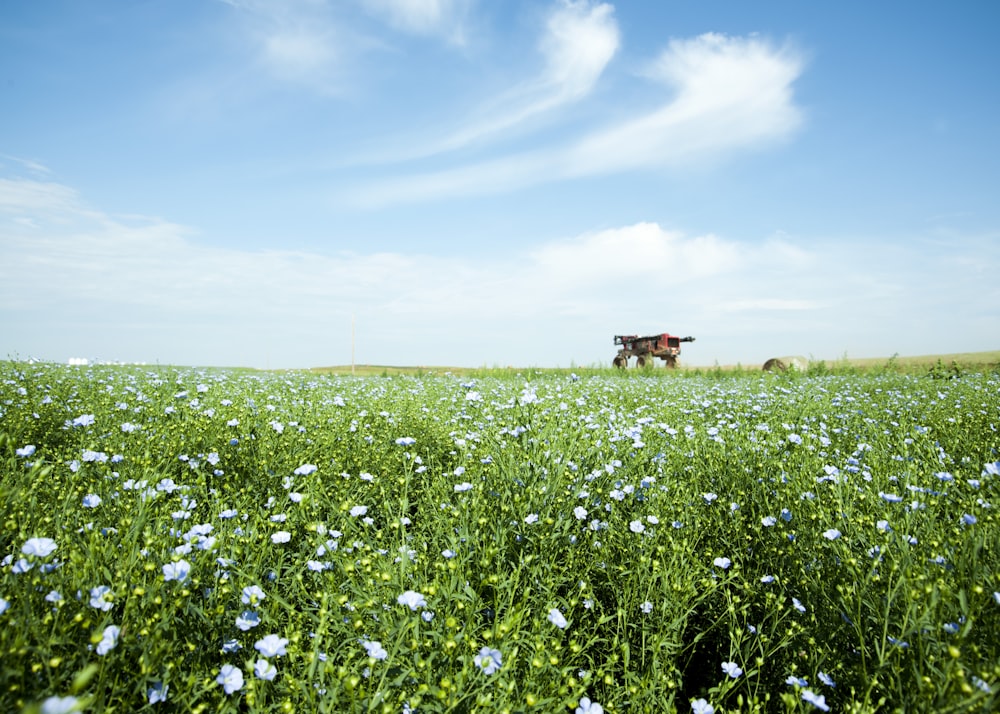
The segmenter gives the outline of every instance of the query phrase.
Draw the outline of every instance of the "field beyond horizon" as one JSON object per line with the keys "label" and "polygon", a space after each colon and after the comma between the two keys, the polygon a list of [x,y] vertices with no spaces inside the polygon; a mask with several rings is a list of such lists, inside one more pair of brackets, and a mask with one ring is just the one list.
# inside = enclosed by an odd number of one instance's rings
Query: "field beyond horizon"
{"label": "field beyond horizon", "polygon": [[[937,368],[957,368],[961,370],[980,371],[1000,368],[1000,350],[978,352],[933,354],[914,356],[901,356],[858,358],[843,356],[834,360],[822,360],[801,356],[777,356],[783,360],[798,359],[806,364],[806,371],[867,371],[880,370],[916,373]],[[451,373],[457,375],[530,371],[535,372],[566,372],[570,371],[611,372],[617,371],[608,361],[607,365],[571,365],[567,367],[548,367],[485,365],[478,367],[379,365],[367,364],[325,366],[308,368],[309,372],[335,374],[354,374],[358,376],[380,376],[400,374],[422,375]],[[726,372],[761,370],[763,363],[719,365],[703,365],[685,362],[683,358],[676,371],[685,372],[704,373],[719,370]],[[662,362],[656,359],[652,367],[639,370],[633,366],[623,371],[667,371]]]}

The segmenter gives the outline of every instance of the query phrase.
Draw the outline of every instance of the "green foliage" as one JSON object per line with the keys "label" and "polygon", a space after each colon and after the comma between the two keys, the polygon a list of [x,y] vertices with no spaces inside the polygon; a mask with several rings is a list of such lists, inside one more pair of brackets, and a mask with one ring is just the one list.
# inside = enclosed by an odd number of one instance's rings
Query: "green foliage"
{"label": "green foliage", "polygon": [[[72,697],[88,711],[540,711],[573,711],[586,696],[609,712],[690,710],[692,700],[705,699],[718,711],[811,711],[818,695],[832,711],[985,711],[996,707],[1000,676],[1000,530],[994,506],[1000,475],[1000,383],[996,375],[946,369],[948,380],[901,373],[889,365],[871,374],[819,362],[805,372],[761,373],[756,370],[488,370],[480,374],[368,377],[2,364],[0,379],[0,558],[0,702],[4,711],[39,710],[50,697]],[[227,665],[239,669],[244,683],[228,695],[218,680]],[[283,654],[267,654],[267,634],[287,640]],[[502,662],[488,674],[481,653],[497,651]],[[269,681],[254,674],[270,666],[277,674]]]}

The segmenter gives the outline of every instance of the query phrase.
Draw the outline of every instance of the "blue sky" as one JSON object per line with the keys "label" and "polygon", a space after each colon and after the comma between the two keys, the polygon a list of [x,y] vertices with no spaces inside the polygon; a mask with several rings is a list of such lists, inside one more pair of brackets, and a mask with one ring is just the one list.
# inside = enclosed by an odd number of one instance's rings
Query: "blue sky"
{"label": "blue sky", "polygon": [[784,354],[829,359],[1000,349],[1000,46],[993,37],[1000,10],[997,2],[646,2],[425,0],[47,0],[0,7],[0,355],[65,360],[71,357],[178,364],[285,368],[350,363],[353,321],[356,362],[373,364],[562,366],[611,363],[613,334],[669,332],[698,338],[683,350],[686,364],[754,364]]}

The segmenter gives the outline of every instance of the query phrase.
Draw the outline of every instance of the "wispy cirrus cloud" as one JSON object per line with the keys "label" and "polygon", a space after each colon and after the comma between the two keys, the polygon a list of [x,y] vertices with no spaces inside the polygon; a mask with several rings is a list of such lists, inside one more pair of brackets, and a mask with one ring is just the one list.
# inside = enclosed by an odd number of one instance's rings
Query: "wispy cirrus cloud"
{"label": "wispy cirrus cloud", "polygon": [[[374,48],[385,48],[387,40],[361,22],[350,5],[329,0],[219,0],[233,8],[241,25],[240,30],[250,41],[258,63],[276,80],[305,87],[323,94],[334,95],[346,92],[358,70],[359,59]],[[395,30],[412,34],[440,36],[459,46],[465,42],[465,19],[473,0],[359,0],[366,10]]]}
{"label": "wispy cirrus cloud", "polygon": [[450,130],[443,136],[408,140],[406,148],[395,148],[355,160],[359,164],[397,164],[444,154],[469,147],[480,148],[525,128],[537,128],[539,123],[552,120],[560,110],[583,100],[591,94],[605,70],[620,48],[621,36],[612,5],[584,0],[557,0],[545,15],[537,43],[541,64],[536,73],[491,97],[470,111],[460,127]]}
{"label": "wispy cirrus cloud", "polygon": [[364,6],[372,14],[381,18],[397,30],[419,35],[437,35],[456,45],[464,45],[467,40],[465,22],[473,0],[362,0]]}
{"label": "wispy cirrus cloud", "polygon": [[260,66],[277,80],[300,85],[325,94],[337,94],[343,90],[345,64],[363,43],[356,32],[346,31],[335,10],[326,0],[284,0],[277,2],[266,0],[219,0],[235,9],[237,21],[241,23],[240,31],[249,39],[256,59]]}
{"label": "wispy cirrus cloud", "polygon": [[508,191],[548,182],[637,170],[669,168],[718,158],[734,151],[750,149],[788,137],[802,124],[802,112],[794,103],[792,85],[803,69],[803,60],[793,49],[776,46],[762,38],[706,34],[695,38],[673,41],[645,74],[667,99],[660,106],[614,124],[592,130],[560,146],[528,151],[444,170],[395,178],[362,186],[344,197],[348,202],[370,206]]}
{"label": "wispy cirrus cloud", "polygon": [[595,4],[585,0],[575,2],[560,0],[547,16],[545,30],[539,41],[539,50],[544,59],[544,65],[539,75],[501,94],[489,102],[483,110],[490,118],[472,121],[467,126],[427,149],[425,155],[456,149],[487,138],[584,98],[589,95],[620,47],[620,34],[611,5],[604,3]]}

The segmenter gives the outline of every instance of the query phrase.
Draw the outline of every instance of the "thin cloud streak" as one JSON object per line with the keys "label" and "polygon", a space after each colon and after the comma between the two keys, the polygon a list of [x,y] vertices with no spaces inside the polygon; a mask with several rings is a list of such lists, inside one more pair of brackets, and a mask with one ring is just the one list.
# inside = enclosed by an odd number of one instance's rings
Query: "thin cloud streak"
{"label": "thin cloud streak", "polygon": [[788,48],[776,48],[758,37],[734,38],[708,33],[694,39],[673,41],[647,74],[672,92],[671,100],[659,108],[613,126],[593,131],[572,143],[553,149],[531,151],[447,170],[376,182],[342,194],[343,202],[369,208],[386,205],[509,191],[542,183],[629,171],[669,168],[710,160],[734,151],[754,148],[790,136],[802,123],[801,111],[794,104],[791,85],[803,69],[801,59]]}
{"label": "thin cloud streak", "polygon": [[441,35],[450,43],[461,46],[467,42],[466,18],[473,0],[363,0],[364,7],[371,13],[383,19],[392,27],[401,31],[419,35]]}
{"label": "thin cloud streak", "polygon": [[258,64],[276,80],[305,87],[324,95],[339,95],[345,91],[345,68],[353,58],[359,54],[364,41],[357,32],[345,29],[326,0],[284,0],[280,3],[266,0],[220,0],[235,9],[236,31],[249,41]]}
{"label": "thin cloud streak", "polygon": [[408,158],[424,157],[458,149],[498,134],[588,96],[619,48],[620,36],[611,5],[564,1],[558,3],[547,19],[546,30],[539,43],[539,48],[546,61],[540,76],[500,95],[489,103],[490,119],[473,123],[464,129]]}
{"label": "thin cloud streak", "polygon": [[559,0],[546,17],[544,28],[537,45],[544,62],[537,76],[527,79],[487,100],[465,121],[464,126],[442,137],[409,141],[408,146],[366,155],[349,161],[346,165],[398,164],[441,155],[467,148],[481,148],[518,131],[528,130],[559,115],[559,110],[584,100],[592,93],[605,70],[619,50],[621,37],[612,5],[586,0]]}

